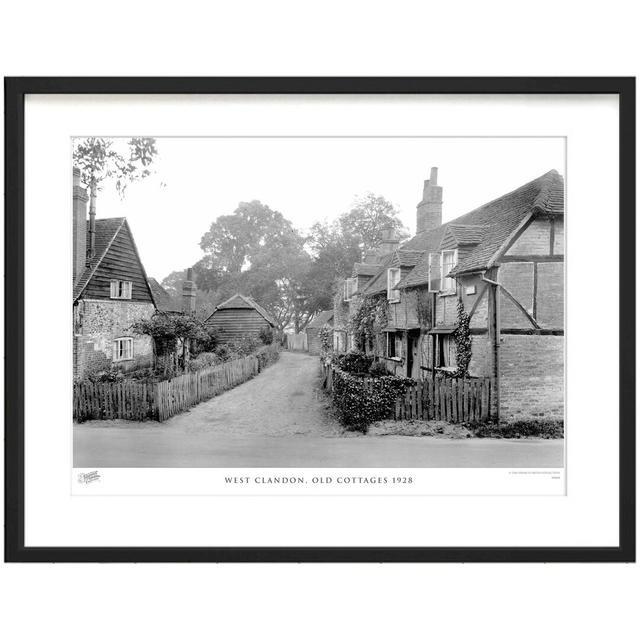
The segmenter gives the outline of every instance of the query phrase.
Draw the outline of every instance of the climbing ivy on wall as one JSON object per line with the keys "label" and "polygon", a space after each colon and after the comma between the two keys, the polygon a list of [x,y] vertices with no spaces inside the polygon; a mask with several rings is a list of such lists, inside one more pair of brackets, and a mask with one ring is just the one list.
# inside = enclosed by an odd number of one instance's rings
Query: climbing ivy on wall
{"label": "climbing ivy on wall", "polygon": [[462,299],[459,298],[457,304],[457,326],[453,335],[456,346],[456,354],[457,370],[454,375],[455,377],[462,378],[470,376],[468,372],[472,354],[472,343],[470,329],[470,315],[466,313]]}
{"label": "climbing ivy on wall", "polygon": [[333,332],[331,328],[327,326],[323,326],[319,331],[318,335],[320,339],[321,345],[321,355],[325,356],[332,352],[333,346],[332,340],[333,336]]}
{"label": "climbing ivy on wall", "polygon": [[419,325],[423,328],[431,328],[432,299],[432,295],[424,289],[416,289],[414,293],[416,305],[416,311]]}
{"label": "climbing ivy on wall", "polygon": [[349,320],[349,330],[353,335],[355,347],[359,350],[364,351],[367,344],[373,344],[375,336],[387,325],[388,306],[386,300],[382,297],[365,297],[362,301],[360,306]]}

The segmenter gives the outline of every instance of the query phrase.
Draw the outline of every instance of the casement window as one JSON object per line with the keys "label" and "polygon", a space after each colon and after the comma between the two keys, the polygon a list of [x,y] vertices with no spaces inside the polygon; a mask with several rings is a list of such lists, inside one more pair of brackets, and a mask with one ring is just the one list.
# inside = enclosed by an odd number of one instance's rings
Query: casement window
{"label": "casement window", "polygon": [[403,347],[403,338],[402,333],[398,332],[387,332],[387,358],[402,358]]}
{"label": "casement window", "polygon": [[400,282],[401,274],[401,270],[398,268],[389,268],[387,271],[387,300],[391,302],[399,302],[400,298],[400,291],[394,287]]}
{"label": "casement window", "polygon": [[429,283],[428,290],[431,292],[448,292],[455,291],[456,285],[454,278],[447,277],[447,274],[453,270],[457,264],[458,253],[457,250],[446,250],[440,253],[430,253],[428,270],[429,274]]}
{"label": "casement window", "polygon": [[132,281],[112,280],[110,284],[110,299],[131,299],[132,291]]}
{"label": "casement window", "polygon": [[429,256],[428,273],[429,283],[428,290],[431,292],[439,292],[441,285],[441,253],[430,253]]}
{"label": "casement window", "polygon": [[442,282],[441,285],[441,291],[447,292],[451,291],[455,291],[456,285],[454,278],[447,277],[447,274],[454,269],[457,263],[457,250],[447,250],[442,252],[441,271]]}
{"label": "casement window", "polygon": [[133,338],[129,337],[124,337],[114,340],[114,347],[113,360],[117,362],[120,361],[129,360],[133,359]]}
{"label": "casement window", "polygon": [[350,301],[353,295],[357,290],[357,277],[349,278],[344,281],[343,286],[343,291],[344,293],[343,298],[345,302]]}
{"label": "casement window", "polygon": [[456,365],[456,344],[452,334],[441,334],[434,336],[436,339],[436,367],[439,368],[455,369]]}

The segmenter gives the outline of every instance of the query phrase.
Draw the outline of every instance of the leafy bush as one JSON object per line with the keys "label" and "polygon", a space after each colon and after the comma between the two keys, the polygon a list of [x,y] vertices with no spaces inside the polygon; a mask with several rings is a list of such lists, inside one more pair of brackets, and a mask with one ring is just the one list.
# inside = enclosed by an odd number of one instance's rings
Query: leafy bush
{"label": "leafy bush", "polygon": [[118,382],[124,380],[125,377],[123,372],[116,369],[111,369],[105,370],[94,371],[87,374],[87,379],[93,383],[114,382]]}
{"label": "leafy bush", "polygon": [[321,345],[321,356],[326,356],[333,352],[333,331],[330,326],[325,326],[320,329],[318,334],[320,339]]}
{"label": "leafy bush", "polygon": [[389,373],[383,361],[376,361],[371,364],[369,370],[369,374],[374,377],[379,377],[389,375]]}
{"label": "leafy bush", "polygon": [[245,334],[238,340],[227,344],[231,352],[235,353],[242,357],[249,355],[257,351],[260,346],[262,346],[259,340],[251,335]]}
{"label": "leafy bush", "polygon": [[237,353],[233,350],[229,344],[221,344],[215,349],[214,354],[218,358],[220,362],[225,362],[237,357]]}
{"label": "leafy bush", "polygon": [[473,424],[465,425],[477,438],[502,438],[509,439],[527,437],[537,437],[547,439],[564,438],[564,421],[551,419],[543,420],[530,419],[532,420],[521,420],[499,424],[492,423],[482,424]]}
{"label": "leafy bush", "polygon": [[214,352],[220,341],[219,333],[214,327],[204,327],[203,333],[201,334],[199,339],[191,342],[191,352],[197,354]]}
{"label": "leafy bush", "polygon": [[269,345],[273,343],[274,336],[272,328],[269,326],[265,326],[260,330],[259,334],[259,338],[261,342],[265,345]]}
{"label": "leafy bush", "polygon": [[403,397],[408,388],[415,385],[416,381],[409,378],[387,375],[374,378],[362,378],[338,369],[334,373],[332,401],[340,421],[347,429],[366,432],[368,425],[376,421],[388,418],[394,409],[397,398]]}
{"label": "leafy bush", "polygon": [[352,351],[339,357],[339,368],[348,373],[361,374],[365,374],[369,372],[369,370],[373,363],[373,356],[368,356],[362,352],[358,351]]}
{"label": "leafy bush", "polygon": [[277,361],[280,355],[280,352],[277,345],[267,345],[262,348],[255,354],[259,361],[260,365],[260,371]]}

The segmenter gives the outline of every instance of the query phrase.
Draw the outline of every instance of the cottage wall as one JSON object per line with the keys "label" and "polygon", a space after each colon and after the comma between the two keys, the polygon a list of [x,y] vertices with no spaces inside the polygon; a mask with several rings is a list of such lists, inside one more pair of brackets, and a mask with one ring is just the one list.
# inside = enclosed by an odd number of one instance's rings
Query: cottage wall
{"label": "cottage wall", "polygon": [[[80,299],[73,307],[74,321],[74,378],[81,378],[92,372],[110,368],[114,366],[125,370],[140,366],[148,366],[152,364],[153,356],[153,346],[151,336],[135,335],[130,326],[137,321],[150,318],[155,312],[153,303],[113,300]],[[114,340],[121,337],[133,337],[133,360],[113,362]]]}
{"label": "cottage wall", "polygon": [[555,418],[562,419],[564,415],[564,336],[544,335],[502,335],[500,343],[501,403],[502,419],[509,420],[527,418]]}

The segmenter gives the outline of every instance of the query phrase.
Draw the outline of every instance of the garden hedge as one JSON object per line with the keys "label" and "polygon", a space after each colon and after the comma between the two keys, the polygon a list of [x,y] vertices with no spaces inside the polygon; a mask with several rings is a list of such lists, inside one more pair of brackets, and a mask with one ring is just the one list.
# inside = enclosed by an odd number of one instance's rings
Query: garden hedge
{"label": "garden hedge", "polygon": [[377,377],[366,377],[356,376],[339,369],[334,369],[332,401],[340,421],[348,429],[366,432],[367,426],[373,422],[391,417],[397,399],[403,397],[409,387],[413,386],[417,383],[410,378],[389,375]]}

